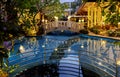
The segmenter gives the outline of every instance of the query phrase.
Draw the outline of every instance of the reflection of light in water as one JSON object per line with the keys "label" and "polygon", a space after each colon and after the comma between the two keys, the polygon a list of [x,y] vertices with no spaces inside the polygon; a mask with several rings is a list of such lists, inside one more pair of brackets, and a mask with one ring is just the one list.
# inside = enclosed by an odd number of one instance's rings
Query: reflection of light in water
{"label": "reflection of light in water", "polygon": [[119,57],[116,61],[116,64],[119,65],[120,65],[120,59]]}
{"label": "reflection of light in water", "polygon": [[64,30],[61,30],[61,32],[64,32]]}
{"label": "reflection of light in water", "polygon": [[82,46],[81,44],[81,48],[84,48],[83,44]]}
{"label": "reflection of light in water", "polygon": [[104,45],[106,44],[106,41],[101,41],[101,44]]}
{"label": "reflection of light in water", "polygon": [[72,51],[71,50],[71,48],[68,48],[68,52]]}
{"label": "reflection of light in water", "polygon": [[35,43],[37,41],[35,37],[31,38],[30,37],[30,42],[33,43]]}
{"label": "reflection of light in water", "polygon": [[57,51],[59,49],[55,48],[54,50]]}
{"label": "reflection of light in water", "polygon": [[100,65],[102,65],[102,63],[100,62],[97,63]]}
{"label": "reflection of light in water", "polygon": [[25,51],[24,47],[21,45],[20,45],[19,49],[20,53],[24,53]]}
{"label": "reflection of light in water", "polygon": [[27,41],[26,46],[25,44],[25,49],[28,50],[33,49],[31,50],[38,48],[39,44],[38,43],[38,39],[37,41],[36,37],[33,37],[28,40]]}

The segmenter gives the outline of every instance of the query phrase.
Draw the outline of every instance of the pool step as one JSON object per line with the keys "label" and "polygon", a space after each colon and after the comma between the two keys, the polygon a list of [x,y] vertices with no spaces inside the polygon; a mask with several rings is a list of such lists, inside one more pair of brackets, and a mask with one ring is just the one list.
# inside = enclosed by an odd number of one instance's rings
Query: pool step
{"label": "pool step", "polygon": [[[83,77],[83,76],[81,68],[78,57],[77,55],[69,55],[66,57],[61,59],[59,63],[59,72],[58,70],[59,73],[59,77]],[[71,56],[72,56],[72,57],[71,58]]]}
{"label": "pool step", "polygon": [[120,77],[120,66],[118,66],[118,76],[116,77]]}

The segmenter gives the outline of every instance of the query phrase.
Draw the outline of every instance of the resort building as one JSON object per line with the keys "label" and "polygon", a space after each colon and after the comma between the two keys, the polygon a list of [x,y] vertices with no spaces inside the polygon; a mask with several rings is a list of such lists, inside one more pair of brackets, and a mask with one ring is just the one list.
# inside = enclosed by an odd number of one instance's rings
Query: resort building
{"label": "resort building", "polygon": [[[75,15],[71,16],[72,18],[70,19],[75,18],[77,19],[74,19],[78,22],[85,21],[85,24],[86,22],[88,27],[99,26],[104,26],[108,24],[110,24],[105,22],[106,18],[105,14],[104,17],[102,11],[104,10],[104,12],[108,12],[109,10],[108,9],[109,7],[105,9],[104,9],[105,5],[107,7],[109,4],[109,2],[100,3],[94,2],[86,2],[81,5],[80,6],[76,12],[75,11]],[[117,6],[116,4],[116,14],[117,12],[120,13],[120,11],[119,2]],[[118,24],[119,26],[119,21]],[[114,12],[113,14],[115,14]]]}
{"label": "resort building", "polygon": [[[22,19],[30,20],[31,21],[23,21],[19,19],[24,25],[24,29],[27,35],[22,36],[15,38],[10,41],[4,40],[3,42],[3,46],[7,48],[4,51],[4,48],[0,48],[0,60],[1,58],[0,67],[1,65],[0,72],[0,77],[2,76],[1,70],[7,70],[1,67],[6,67],[8,71],[5,71],[5,74],[9,75],[9,77],[120,77],[120,37],[119,22],[120,5],[118,1],[118,5],[115,6],[117,10],[114,11],[117,13],[111,13],[111,15],[117,15],[119,16],[115,18],[117,22],[117,26],[116,27],[116,22],[112,24],[109,22],[106,23],[107,16],[102,14],[103,8],[103,7],[108,5],[109,3],[108,2],[97,4],[99,3],[93,2],[88,2],[82,3],[82,0],[74,0],[71,2],[62,2],[69,5],[69,9],[65,9],[66,13],[65,12],[65,16],[69,18],[66,20],[59,20],[59,18],[58,17],[53,15],[50,19],[55,19],[53,20],[49,20],[49,23],[45,17],[46,13],[45,15],[46,10],[47,10],[49,14],[48,8],[49,8],[46,3],[47,9],[43,12],[38,10],[35,16],[35,21],[31,20],[33,16],[28,16],[29,14],[28,15],[23,13],[22,17],[23,16],[25,15],[26,16]],[[111,33],[112,30],[105,25],[113,25],[115,26],[113,33]],[[108,29],[109,34],[107,36],[105,35],[99,35],[105,31],[106,34]],[[3,57],[3,51],[8,54],[8,58],[7,59],[5,54]],[[117,37],[108,37],[108,36],[109,35],[114,35]],[[109,13],[108,8],[103,11]],[[91,29],[92,27],[92,30],[96,32],[97,33],[92,33]],[[37,35],[37,31],[39,34],[41,30],[41,35]],[[54,10],[52,8],[56,6],[52,6],[50,10]],[[27,9],[28,11],[25,13],[29,13],[29,10]],[[1,15],[1,18],[3,21],[4,17],[3,19]],[[5,15],[4,11],[2,14]],[[6,52],[7,50],[8,49],[9,52]],[[44,2],[44,0],[40,1]],[[105,29],[104,28],[104,26],[106,26]],[[4,32],[6,29],[2,31]],[[44,10],[43,7],[42,10]],[[2,9],[1,7],[0,10]],[[26,27],[27,24],[27,29]]]}

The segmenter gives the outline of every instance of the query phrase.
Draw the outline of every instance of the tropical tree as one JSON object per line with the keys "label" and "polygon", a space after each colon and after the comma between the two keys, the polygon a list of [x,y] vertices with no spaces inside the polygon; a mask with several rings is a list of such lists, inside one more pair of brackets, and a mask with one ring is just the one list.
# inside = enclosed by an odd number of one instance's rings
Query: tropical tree
{"label": "tropical tree", "polygon": [[25,34],[26,29],[31,29],[31,25],[33,29],[33,27],[36,25],[37,21],[36,23],[35,16],[38,14],[36,13],[40,13],[40,15],[42,15],[40,19],[39,24],[41,24],[42,18],[43,16],[47,18],[47,19],[51,19],[55,16],[56,16],[60,17],[64,11],[64,9],[66,6],[60,3],[59,0],[21,0],[23,1],[19,0],[0,0],[0,57],[1,67],[2,67],[4,63],[3,62],[3,58],[8,58],[9,54],[8,56],[9,50],[3,46],[4,41],[10,41],[16,37],[18,37],[22,34]]}
{"label": "tropical tree", "polygon": [[[117,28],[119,21],[120,23],[120,14],[119,10],[120,6],[120,2],[116,0],[112,1],[114,0],[110,0],[108,5],[107,5],[103,7],[102,8],[102,12],[103,16],[105,16],[106,17],[105,22],[113,26],[116,26]],[[103,3],[104,5],[104,2]],[[106,10],[108,11],[105,11]]]}
{"label": "tropical tree", "polygon": [[41,24],[42,23],[42,19],[45,17],[48,17],[46,18],[50,21],[53,20],[56,15],[59,19],[64,13],[64,9],[67,8],[68,8],[66,4],[61,4],[59,0],[42,0],[36,4],[38,12],[40,12],[40,18],[41,16],[39,24],[40,23]]}

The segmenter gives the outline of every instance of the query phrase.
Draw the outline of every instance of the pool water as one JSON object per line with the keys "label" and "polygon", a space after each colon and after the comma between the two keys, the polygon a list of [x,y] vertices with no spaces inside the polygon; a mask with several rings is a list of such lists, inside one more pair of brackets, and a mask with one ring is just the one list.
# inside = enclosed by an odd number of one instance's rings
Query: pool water
{"label": "pool water", "polygon": [[[75,34],[71,36],[69,35],[62,35],[64,34],[58,35],[52,34],[51,36],[51,33],[49,35],[32,37],[21,37],[17,40],[15,41],[14,48],[14,52],[11,52],[10,54],[9,61],[9,65],[19,65],[19,67],[14,70],[16,71],[9,75],[11,77],[15,76],[18,77],[18,75],[24,75],[23,73],[27,72],[26,71],[26,70],[30,70],[32,69],[36,72],[34,69],[38,68],[42,68],[37,71],[37,73],[39,73],[40,74],[43,69],[43,65],[44,66],[46,66],[44,68],[51,68],[51,65],[56,64],[57,68],[57,71],[54,71],[56,76],[49,76],[52,74],[49,74],[48,70],[44,70],[47,71],[47,76],[45,76],[46,77],[79,77],[77,76],[84,77],[88,77],[89,74],[93,75],[93,72],[95,76],[91,76],[94,77],[115,77],[116,73],[115,59],[117,56],[118,58],[120,54],[118,50],[120,49],[120,47],[118,43],[120,41],[107,38],[98,37],[94,36],[90,36],[82,34]],[[114,43],[118,42],[117,43],[117,44]],[[53,69],[48,69],[51,70]],[[46,75],[46,73],[44,74],[45,75]],[[29,76],[32,77],[34,76]],[[39,77],[44,77],[42,76]]]}

